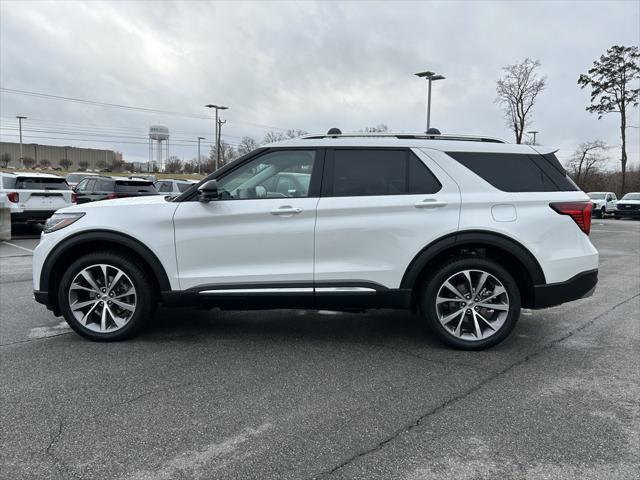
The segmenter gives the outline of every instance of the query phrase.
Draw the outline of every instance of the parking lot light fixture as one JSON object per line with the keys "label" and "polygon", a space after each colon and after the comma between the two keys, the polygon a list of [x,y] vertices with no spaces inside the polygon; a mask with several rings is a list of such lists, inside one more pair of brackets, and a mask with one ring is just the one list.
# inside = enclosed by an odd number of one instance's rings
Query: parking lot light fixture
{"label": "parking lot light fixture", "polygon": [[425,78],[428,82],[428,88],[427,111],[427,120],[426,131],[428,131],[430,127],[430,121],[431,99],[431,90],[433,81],[442,80],[446,78],[443,75],[437,74],[431,71],[425,71],[414,74],[421,78]]}
{"label": "parking lot light fixture", "polygon": [[215,152],[216,152],[215,165],[215,170],[219,169],[218,168],[219,162],[218,155],[219,157],[219,141],[218,130],[219,126],[218,119],[218,114],[219,110],[225,110],[229,109],[229,107],[213,104],[206,104],[205,107],[215,109],[215,132],[214,130],[216,147]]}

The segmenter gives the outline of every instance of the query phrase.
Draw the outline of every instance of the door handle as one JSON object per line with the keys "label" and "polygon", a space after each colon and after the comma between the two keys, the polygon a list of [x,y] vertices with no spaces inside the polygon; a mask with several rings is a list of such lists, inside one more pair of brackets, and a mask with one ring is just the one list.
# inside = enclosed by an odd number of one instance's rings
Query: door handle
{"label": "door handle", "polygon": [[417,202],[414,204],[415,208],[430,209],[439,208],[443,207],[447,205],[447,202],[433,199],[424,199],[424,200]]}
{"label": "door handle", "polygon": [[302,212],[302,208],[296,208],[286,205],[288,206],[282,206],[276,209],[271,210],[271,214],[276,215],[289,215],[298,214]]}

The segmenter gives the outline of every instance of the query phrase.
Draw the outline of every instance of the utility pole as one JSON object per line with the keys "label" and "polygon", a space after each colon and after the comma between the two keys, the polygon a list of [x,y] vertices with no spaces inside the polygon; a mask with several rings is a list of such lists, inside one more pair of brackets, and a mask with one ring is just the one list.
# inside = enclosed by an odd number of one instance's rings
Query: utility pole
{"label": "utility pole", "polygon": [[23,162],[23,151],[22,130],[22,120],[27,119],[27,117],[25,116],[16,116],[16,117],[19,121],[19,132],[20,152],[20,162]]}
{"label": "utility pole", "polygon": [[421,78],[425,78],[428,82],[428,88],[427,111],[427,120],[426,131],[428,131],[430,127],[430,121],[431,99],[431,89],[433,81],[442,80],[446,78],[442,75],[436,74],[430,71],[424,71],[426,72],[421,72],[414,74]]}
{"label": "utility pole", "polygon": [[205,139],[205,137],[197,137],[198,143],[198,160],[197,158],[198,166],[198,173],[200,176],[201,172],[201,150],[200,145],[201,145],[200,141]]}
{"label": "utility pole", "polygon": [[219,126],[218,119],[218,110],[225,110],[229,108],[229,107],[218,105],[212,104],[208,104],[204,106],[207,108],[211,108],[215,109],[215,131],[216,151],[215,168],[217,171],[219,163],[218,159],[219,147],[219,139],[218,130]]}
{"label": "utility pole", "polygon": [[219,120],[218,121],[218,125],[217,134],[218,132],[217,144],[216,159],[220,158],[220,150],[221,144],[220,140],[221,134],[222,125],[226,123],[226,122],[221,119]]}
{"label": "utility pole", "polygon": [[533,135],[533,146],[536,146],[536,136],[539,131],[530,131],[526,133],[528,133]]}

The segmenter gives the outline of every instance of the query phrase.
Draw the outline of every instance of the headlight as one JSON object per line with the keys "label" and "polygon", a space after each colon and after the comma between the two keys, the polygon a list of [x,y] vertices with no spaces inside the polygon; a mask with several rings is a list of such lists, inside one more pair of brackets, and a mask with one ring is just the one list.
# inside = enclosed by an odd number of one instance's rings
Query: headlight
{"label": "headlight", "polygon": [[43,233],[50,233],[59,230],[68,226],[72,224],[78,220],[86,214],[84,213],[53,213],[55,214],[46,221],[44,226]]}

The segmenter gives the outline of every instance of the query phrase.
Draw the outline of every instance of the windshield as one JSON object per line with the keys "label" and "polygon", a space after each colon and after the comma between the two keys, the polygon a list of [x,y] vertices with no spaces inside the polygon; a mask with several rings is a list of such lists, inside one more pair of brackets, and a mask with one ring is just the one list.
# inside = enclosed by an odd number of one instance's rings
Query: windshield
{"label": "windshield", "polygon": [[592,199],[598,200],[600,199],[604,199],[605,197],[605,193],[588,193],[588,196]]}
{"label": "windshield", "polygon": [[116,181],[115,186],[115,191],[122,192],[128,192],[151,193],[157,193],[156,189],[152,182],[132,181]]}
{"label": "windshield", "polygon": [[626,193],[622,198],[622,200],[640,200],[640,193]]}
{"label": "windshield", "polygon": [[65,179],[61,178],[26,177],[20,177],[16,180],[15,189],[38,190],[71,190]]}

